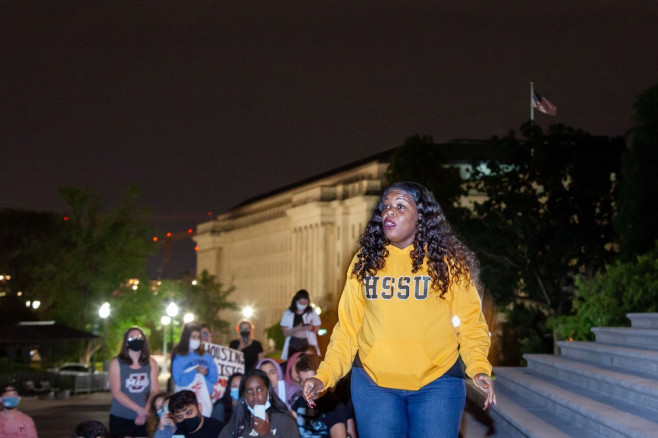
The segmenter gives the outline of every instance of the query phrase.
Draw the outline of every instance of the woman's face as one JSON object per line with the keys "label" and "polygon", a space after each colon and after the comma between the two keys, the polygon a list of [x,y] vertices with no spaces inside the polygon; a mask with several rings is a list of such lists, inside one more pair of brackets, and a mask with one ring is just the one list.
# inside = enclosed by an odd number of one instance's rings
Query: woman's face
{"label": "woman's face", "polygon": [[265,372],[267,375],[270,381],[271,386],[276,387],[277,387],[279,379],[277,370],[275,366],[271,363],[269,362],[265,362],[260,367],[261,371]]}
{"label": "woman's face", "polygon": [[232,389],[239,388],[241,382],[242,376],[237,376],[233,378],[230,388]]}
{"label": "woman's face", "polygon": [[382,224],[386,238],[395,246],[402,249],[407,247],[413,243],[416,231],[418,219],[418,212],[412,196],[402,190],[394,189],[388,192],[382,203],[382,210],[381,214]]}
{"label": "woman's face", "polygon": [[201,339],[201,335],[200,332],[195,330],[196,331],[192,331],[190,335],[190,340],[199,340]]}
{"label": "woman's face", "polygon": [[248,405],[252,408],[256,405],[263,405],[267,402],[268,396],[268,388],[266,382],[257,376],[251,376],[246,380],[245,384],[244,393],[244,397]]}
{"label": "woman's face", "polygon": [[158,410],[162,409],[165,404],[164,401],[165,401],[165,397],[159,397],[154,400],[154,405],[156,409],[157,410]]}
{"label": "woman's face", "polygon": [[305,298],[299,298],[296,302],[296,303],[298,306],[307,307],[309,303],[309,300]]}
{"label": "woman's face", "polygon": [[242,323],[241,325],[240,323],[239,330],[241,332],[251,332],[251,325],[247,323]]}

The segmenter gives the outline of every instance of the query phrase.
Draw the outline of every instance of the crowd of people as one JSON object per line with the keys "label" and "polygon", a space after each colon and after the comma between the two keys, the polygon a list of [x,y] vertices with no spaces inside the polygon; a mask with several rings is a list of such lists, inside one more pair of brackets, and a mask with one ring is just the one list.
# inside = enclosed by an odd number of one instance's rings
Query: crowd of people
{"label": "crowd of people", "polygon": [[[279,322],[286,340],[280,358],[266,358],[262,344],[253,338],[254,326],[250,321],[240,321],[235,329],[240,336],[228,345],[243,352],[245,372],[229,375],[223,396],[213,403],[211,396],[219,376],[216,363],[204,348],[204,342],[213,342],[209,325],[186,324],[171,357],[173,392],[158,392],[158,366],[150,356],[148,341],[143,331],[135,326],[125,332],[120,352],[108,365],[112,398],[108,431],[101,431],[97,424],[79,426],[73,436],[185,438],[272,437],[457,437],[465,402],[465,376],[469,375],[486,396],[484,410],[496,402],[488,355],[490,337],[481,307],[478,263],[473,253],[454,235],[441,209],[428,190],[417,183],[405,182],[391,185],[383,192],[359,241],[359,247],[348,270],[346,283],[338,305],[338,319],[323,361],[317,339],[321,321],[306,290],[297,291]],[[5,418],[13,416],[12,427],[21,427],[22,436],[37,436],[32,420],[14,409],[18,395],[13,387],[6,387],[1,397],[5,408],[0,414],[0,438],[7,429]]]}

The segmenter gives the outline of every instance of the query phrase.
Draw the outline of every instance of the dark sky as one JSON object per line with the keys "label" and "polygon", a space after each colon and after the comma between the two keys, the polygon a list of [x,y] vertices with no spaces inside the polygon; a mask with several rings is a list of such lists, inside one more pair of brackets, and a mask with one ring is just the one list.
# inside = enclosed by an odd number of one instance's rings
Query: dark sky
{"label": "dark sky", "polygon": [[439,142],[460,138],[487,138],[516,129],[529,118],[529,83],[558,107],[558,117],[535,116],[543,126],[557,121],[597,134],[622,135],[632,126],[631,107],[637,95],[658,81],[658,4],[655,0],[447,1],[328,1],[255,1],[233,0],[159,2],[41,1],[0,1],[0,208],[64,211],[56,187],[75,184],[91,186],[115,202],[131,183],[142,189],[144,202],[153,212],[153,222],[160,231],[181,231],[250,197],[342,165],[400,144],[407,135],[428,134]]}

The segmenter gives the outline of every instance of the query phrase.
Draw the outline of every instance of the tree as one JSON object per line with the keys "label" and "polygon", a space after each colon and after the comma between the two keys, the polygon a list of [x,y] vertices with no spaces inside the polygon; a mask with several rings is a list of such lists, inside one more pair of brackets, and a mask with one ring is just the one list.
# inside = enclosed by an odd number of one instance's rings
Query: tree
{"label": "tree", "polygon": [[624,152],[622,163],[621,182],[619,192],[619,213],[615,223],[620,245],[621,256],[625,260],[633,260],[638,255],[649,251],[658,237],[658,186],[654,179],[655,171],[658,167],[658,83],[640,95],[634,106],[634,117],[635,126],[630,132],[630,147]]}
{"label": "tree", "polygon": [[475,205],[476,219],[469,228],[468,241],[481,257],[483,278],[499,306],[506,306],[510,320],[517,324],[516,329],[528,349],[536,351],[549,350],[556,339],[549,329],[550,318],[570,313],[575,290],[574,280],[577,275],[594,276],[613,256],[613,229],[615,178],[619,173],[619,157],[624,144],[623,139],[596,136],[562,125],[553,125],[546,134],[536,124],[528,123],[520,128],[524,139],[517,139],[513,132],[501,139],[493,138],[489,144],[496,156],[496,160],[489,160],[484,167],[476,165],[473,183],[477,190],[485,194],[486,200]]}
{"label": "tree", "polygon": [[217,277],[209,274],[207,270],[203,270],[197,280],[192,282],[189,278],[181,280],[181,285],[184,297],[183,302],[185,306],[193,311],[200,323],[208,323],[214,332],[222,332],[227,333],[229,325],[228,321],[221,319],[219,315],[221,310],[238,310],[238,304],[227,299],[235,291],[235,286],[230,286],[225,288],[223,284],[217,281]]}
{"label": "tree", "polygon": [[[65,217],[57,216],[54,231],[40,240],[32,240],[21,249],[22,255],[35,262],[27,271],[34,282],[34,289],[26,292],[26,299],[37,299],[42,302],[40,312],[44,317],[84,330],[92,330],[98,319],[97,309],[104,301],[108,301],[115,290],[129,279],[143,277],[145,272],[147,258],[153,252],[152,232],[145,218],[145,212],[135,204],[139,193],[132,188],[117,208],[104,212],[102,198],[89,189],[67,187],[59,189],[70,210]],[[91,354],[88,348],[83,358],[86,362]]]}

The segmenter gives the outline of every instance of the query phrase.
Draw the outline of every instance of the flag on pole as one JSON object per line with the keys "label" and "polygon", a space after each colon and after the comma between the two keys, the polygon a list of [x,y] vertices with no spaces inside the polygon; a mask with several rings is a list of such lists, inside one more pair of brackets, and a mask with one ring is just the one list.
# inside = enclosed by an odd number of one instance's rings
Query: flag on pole
{"label": "flag on pole", "polygon": [[552,116],[556,116],[557,107],[550,102],[544,97],[538,93],[533,91],[532,98],[533,96],[533,107],[539,111],[548,115]]}

